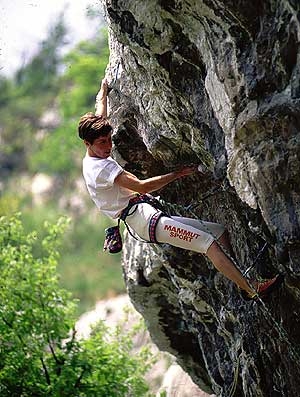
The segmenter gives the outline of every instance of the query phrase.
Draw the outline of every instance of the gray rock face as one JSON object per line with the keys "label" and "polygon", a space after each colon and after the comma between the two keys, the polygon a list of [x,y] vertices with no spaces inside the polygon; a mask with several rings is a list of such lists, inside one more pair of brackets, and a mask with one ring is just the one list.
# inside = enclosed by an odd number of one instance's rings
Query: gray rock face
{"label": "gray rock face", "polygon": [[[159,192],[164,199],[180,206],[175,210],[185,215],[219,222],[227,226],[238,265],[243,272],[252,262],[266,240],[269,246],[256,268],[263,277],[280,271],[286,274],[284,286],[264,304],[255,304],[242,301],[236,287],[216,271],[208,261],[200,255],[167,246],[154,246],[138,243],[129,236],[123,258],[125,279],[132,302],[145,318],[153,339],[160,349],[168,351],[177,356],[179,363],[203,390],[221,396],[297,396],[300,367],[299,334],[300,218],[300,3],[296,0],[285,1],[177,0],[104,0],[109,27],[111,55],[108,76],[111,81],[117,77],[109,98],[112,122],[117,126],[115,133],[116,157],[124,167],[141,178],[167,172],[181,165],[193,163],[205,165],[209,171],[204,175],[199,174],[176,182]],[[195,204],[193,214],[183,207],[191,203]]]}

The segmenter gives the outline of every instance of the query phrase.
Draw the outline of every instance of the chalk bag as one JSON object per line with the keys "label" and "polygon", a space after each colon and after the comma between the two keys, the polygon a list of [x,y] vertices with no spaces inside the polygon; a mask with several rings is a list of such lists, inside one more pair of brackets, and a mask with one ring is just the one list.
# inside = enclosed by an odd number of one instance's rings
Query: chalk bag
{"label": "chalk bag", "polygon": [[122,249],[122,238],[120,232],[119,225],[111,227],[105,229],[105,239],[104,244],[103,251],[107,251],[110,253],[117,253],[121,251]]}

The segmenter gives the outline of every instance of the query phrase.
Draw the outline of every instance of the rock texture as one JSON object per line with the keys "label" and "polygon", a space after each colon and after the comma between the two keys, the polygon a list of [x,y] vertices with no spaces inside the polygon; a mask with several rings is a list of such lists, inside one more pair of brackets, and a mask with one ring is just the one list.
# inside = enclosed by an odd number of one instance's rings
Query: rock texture
{"label": "rock texture", "polygon": [[177,357],[178,362],[204,391],[221,396],[297,396],[300,370],[299,333],[300,269],[300,101],[300,3],[296,0],[235,1],[229,0],[150,0],[143,2],[135,0],[103,0],[109,27],[111,55],[108,76],[114,87],[109,96],[112,122],[117,126],[114,137],[116,148],[115,156],[126,168],[141,177],[162,173],[184,164],[193,163],[205,165],[209,171],[174,183],[159,193],[164,199],[182,206],[177,210],[186,216],[192,213],[183,207],[193,202],[196,216],[225,224],[229,231],[238,265],[243,272],[253,261],[260,247],[267,241],[268,248],[257,267],[260,274],[266,276],[278,271],[285,273],[285,284],[264,305],[243,302],[234,285],[214,270],[204,257],[167,246],[152,246],[138,243],[128,236],[123,258],[125,279],[132,302],[145,319],[152,337],[159,348],[170,352]]}

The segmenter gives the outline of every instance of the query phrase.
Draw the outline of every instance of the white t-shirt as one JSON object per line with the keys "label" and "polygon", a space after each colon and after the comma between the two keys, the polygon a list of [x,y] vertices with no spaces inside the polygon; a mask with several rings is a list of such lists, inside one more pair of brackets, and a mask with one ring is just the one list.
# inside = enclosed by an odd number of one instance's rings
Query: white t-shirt
{"label": "white t-shirt", "polygon": [[127,206],[129,201],[136,193],[120,186],[114,183],[116,177],[125,170],[114,160],[110,157],[103,159],[92,157],[87,154],[86,155],[83,160],[83,174],[89,194],[100,211],[112,218],[117,218],[121,211]]}

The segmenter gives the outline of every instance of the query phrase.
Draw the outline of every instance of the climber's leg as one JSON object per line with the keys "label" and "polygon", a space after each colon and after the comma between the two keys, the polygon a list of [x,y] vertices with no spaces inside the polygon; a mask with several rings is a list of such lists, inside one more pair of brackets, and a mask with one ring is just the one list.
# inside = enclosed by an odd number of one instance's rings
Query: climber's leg
{"label": "climber's leg", "polygon": [[214,241],[208,249],[205,255],[209,258],[216,268],[218,270],[242,289],[251,294],[255,292],[253,289],[248,283],[247,279],[245,279],[240,271],[236,267],[230,259],[225,255],[223,251],[220,247],[217,242]]}
{"label": "climber's leg", "polygon": [[[185,249],[201,253],[205,253],[214,240],[214,237],[209,232],[201,230],[200,227],[201,223],[193,219],[177,217],[166,217],[162,216],[157,224],[156,233],[157,242],[172,244],[171,245]],[[217,239],[224,232],[224,228],[219,224],[220,229],[216,237]]]}
{"label": "climber's leg", "polygon": [[[193,220],[188,218],[172,217],[173,218],[162,217],[158,224],[156,232],[156,237],[159,242],[168,243],[175,246],[206,254],[207,256],[218,270],[228,278],[237,284],[242,289],[249,293],[254,292],[240,272],[222,250],[212,235],[204,231],[194,227],[194,226],[203,227],[204,222]],[[217,237],[228,247],[229,243],[228,239],[224,234],[224,227],[220,226]],[[191,222],[193,226],[190,225]]]}
{"label": "climber's leg", "polygon": [[166,217],[162,217],[158,223],[156,231],[156,237],[159,242],[168,243],[174,246],[205,254],[206,254],[213,264],[221,273],[232,281],[238,286],[249,294],[254,295],[255,291],[230,259],[226,255],[214,238],[215,236],[220,243],[224,244],[226,248],[230,250],[230,245],[228,236],[226,236],[224,227],[217,224],[212,224],[211,228],[214,228],[214,237],[206,232],[193,226],[197,226],[203,229],[207,229],[207,223],[193,219],[188,218],[174,217],[170,218]]}
{"label": "climber's leg", "polygon": [[215,239],[219,241],[221,241],[220,240],[226,244],[229,244],[228,234],[227,237],[227,241],[226,238],[226,231],[223,225],[217,223],[205,221],[198,219],[190,218],[186,217],[172,216],[172,220],[173,219],[180,223],[191,226],[195,228],[211,235]]}
{"label": "climber's leg", "polygon": [[222,249],[223,246],[231,255],[232,253],[232,247],[230,241],[228,232],[225,230],[223,234],[219,237],[217,241],[220,243]]}
{"label": "climber's leg", "polygon": [[[182,223],[180,217],[166,217],[162,216],[157,224],[156,233],[157,241],[161,243],[167,243],[174,246],[204,254],[210,259],[216,268],[228,278],[234,282],[242,289],[252,296],[256,293],[240,272],[219,246],[215,239],[216,238],[229,247],[229,240],[224,233],[224,227],[215,223],[208,226],[214,229],[212,232],[214,236],[193,226],[197,226],[206,229],[208,223],[188,218],[182,218]],[[137,209],[132,215],[127,217],[127,222],[140,237],[147,239],[148,232],[147,230],[151,213],[151,207],[147,204],[137,205]],[[254,286],[257,287],[259,283],[255,283]]]}
{"label": "climber's leg", "polygon": [[234,255],[227,230],[225,229],[223,225],[216,223],[204,221],[197,219],[190,218],[184,217],[172,216],[172,220],[173,219],[183,224],[192,226],[198,229],[210,234],[219,244],[226,254],[228,254],[233,257]]}

